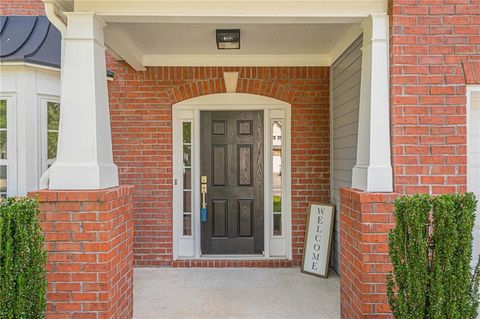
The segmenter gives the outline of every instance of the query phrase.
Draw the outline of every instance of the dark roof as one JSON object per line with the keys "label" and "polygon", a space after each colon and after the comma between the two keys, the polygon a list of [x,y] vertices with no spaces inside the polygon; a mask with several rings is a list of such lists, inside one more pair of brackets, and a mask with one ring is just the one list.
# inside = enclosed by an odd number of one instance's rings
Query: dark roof
{"label": "dark roof", "polygon": [[5,62],[25,62],[47,66],[51,67],[60,68],[61,54],[61,34],[49,21],[46,16],[0,16],[0,61]]}
{"label": "dark roof", "polygon": [[[60,69],[61,61],[61,32],[51,24],[47,17],[43,16],[0,16],[0,62],[25,62],[52,67]],[[110,70],[106,71],[107,77],[114,77],[114,72]]]}

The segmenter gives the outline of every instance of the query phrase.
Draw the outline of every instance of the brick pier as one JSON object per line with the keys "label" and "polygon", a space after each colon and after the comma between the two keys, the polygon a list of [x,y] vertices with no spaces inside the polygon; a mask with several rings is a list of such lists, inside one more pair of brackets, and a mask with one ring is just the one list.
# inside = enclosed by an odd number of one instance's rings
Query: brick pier
{"label": "brick pier", "polygon": [[40,201],[41,221],[45,236],[45,244],[47,252],[47,277],[48,285],[46,318],[69,318],[100,319],[104,318],[131,319],[133,314],[133,186],[122,186],[103,190],[81,191],[41,191],[29,194],[30,197],[36,197]]}

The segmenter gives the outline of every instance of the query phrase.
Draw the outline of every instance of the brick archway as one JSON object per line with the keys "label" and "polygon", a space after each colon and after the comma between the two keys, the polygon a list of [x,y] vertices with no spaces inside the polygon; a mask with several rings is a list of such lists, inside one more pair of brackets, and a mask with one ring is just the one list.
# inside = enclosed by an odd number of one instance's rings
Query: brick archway
{"label": "brick archway", "polygon": [[[292,104],[296,95],[296,90],[286,85],[281,84],[276,81],[246,78],[239,77],[237,85],[237,93],[247,93],[269,97]],[[226,93],[225,83],[223,79],[223,73],[220,73],[216,79],[194,81],[175,86],[170,89],[169,96],[173,104],[189,99],[200,96],[221,93]]]}

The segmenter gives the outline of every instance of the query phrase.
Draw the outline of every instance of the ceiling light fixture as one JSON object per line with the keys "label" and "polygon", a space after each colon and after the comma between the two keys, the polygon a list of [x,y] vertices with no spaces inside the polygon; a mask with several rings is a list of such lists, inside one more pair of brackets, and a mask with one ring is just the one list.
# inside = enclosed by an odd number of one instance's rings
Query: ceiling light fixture
{"label": "ceiling light fixture", "polygon": [[217,29],[216,32],[216,37],[217,49],[221,50],[236,49],[240,49],[240,30],[238,29]]}

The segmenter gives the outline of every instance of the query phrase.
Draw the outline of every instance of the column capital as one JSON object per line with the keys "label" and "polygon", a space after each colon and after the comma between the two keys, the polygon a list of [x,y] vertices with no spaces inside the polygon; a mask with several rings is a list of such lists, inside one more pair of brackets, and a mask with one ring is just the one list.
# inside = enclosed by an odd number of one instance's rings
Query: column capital
{"label": "column capital", "polygon": [[363,32],[364,45],[367,43],[374,41],[388,41],[388,15],[384,13],[372,13],[366,18],[364,20],[361,25]]}
{"label": "column capital", "polygon": [[65,12],[64,14],[68,19],[66,32],[65,36],[65,40],[69,39],[86,40],[95,40],[103,45],[104,39],[103,29],[106,25],[102,18],[93,12]]}

